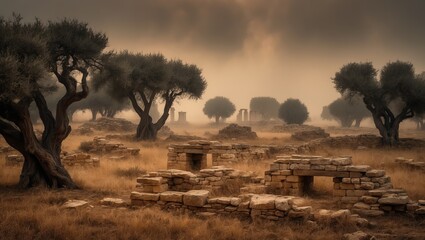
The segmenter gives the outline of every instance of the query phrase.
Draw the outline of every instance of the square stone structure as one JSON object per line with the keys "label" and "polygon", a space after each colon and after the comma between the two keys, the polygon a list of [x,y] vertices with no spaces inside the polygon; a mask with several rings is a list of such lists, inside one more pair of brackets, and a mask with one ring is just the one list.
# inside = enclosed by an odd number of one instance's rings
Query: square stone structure
{"label": "square stone structure", "polygon": [[270,150],[273,146],[252,146],[245,144],[223,144],[217,141],[196,140],[183,144],[171,144],[169,147],[167,166],[168,169],[176,169],[188,171],[198,171],[207,168],[207,155],[211,153],[212,162],[212,166],[216,166],[225,165],[229,163],[240,162],[240,161],[261,160],[270,158]]}

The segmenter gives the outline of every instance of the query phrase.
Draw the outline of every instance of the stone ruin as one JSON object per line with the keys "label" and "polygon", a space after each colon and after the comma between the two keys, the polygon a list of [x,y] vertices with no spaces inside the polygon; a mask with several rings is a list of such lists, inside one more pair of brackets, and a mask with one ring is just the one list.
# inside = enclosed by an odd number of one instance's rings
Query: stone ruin
{"label": "stone ruin", "polygon": [[[61,155],[61,161],[64,166],[70,166],[91,167],[99,167],[100,165],[100,161],[98,158],[92,157],[88,154],[82,153],[75,153],[69,154],[65,152]],[[6,166],[21,166],[24,162],[24,157],[20,154],[10,154],[5,157],[5,162]]]}
{"label": "stone ruin", "polygon": [[236,124],[231,124],[226,127],[220,130],[216,136],[213,137],[216,139],[257,139],[257,134],[251,130],[251,127],[245,126],[240,126]]}
{"label": "stone ruin", "polygon": [[[347,208],[351,208],[353,212],[365,215],[373,216],[382,215],[386,212],[398,212],[415,211],[420,208],[418,203],[412,202],[408,197],[405,191],[401,189],[393,189],[390,176],[387,176],[384,170],[376,170],[367,165],[352,165],[351,157],[326,158],[319,156],[294,155],[278,157],[271,165],[269,170],[265,172],[265,183],[268,192],[301,196],[310,191],[313,185],[314,176],[324,176],[333,178],[333,195],[339,202],[340,206]],[[425,212],[424,208],[417,212]]]}
{"label": "stone ruin", "polygon": [[[390,179],[383,170],[377,170],[365,165],[352,165],[351,157],[324,158],[320,156],[294,155],[278,157],[270,166],[270,170],[266,171],[264,179],[251,175],[247,175],[230,168],[216,167],[201,170],[196,174],[190,172],[172,169],[149,173],[137,179],[139,191],[131,194],[132,205],[150,206],[155,205],[167,210],[179,210],[200,215],[209,215],[222,214],[248,217],[254,219],[258,217],[277,221],[287,218],[312,218],[311,206],[298,207],[295,203],[291,205],[288,201],[294,200],[296,196],[302,196],[310,191],[313,185],[314,176],[324,176],[333,178],[333,195],[339,203],[339,207],[351,209],[334,212],[327,210],[319,211],[318,217],[332,216],[343,211],[347,217],[352,212],[364,216],[377,216],[395,212],[408,212],[417,216],[425,216],[425,201],[421,199],[417,202],[411,201],[403,189],[394,189]],[[268,194],[243,194],[236,197],[227,197],[209,198],[210,191],[220,191],[231,181],[238,180],[244,184],[239,190],[248,189],[249,185],[258,187]],[[283,199],[288,203],[287,208],[283,209],[278,207]],[[184,199],[196,199],[197,204],[193,204]]]}
{"label": "stone ruin", "polygon": [[216,141],[197,140],[184,144],[173,144],[169,145],[167,167],[169,169],[177,169],[191,171],[198,171],[207,168],[207,154],[211,154],[212,158],[212,166],[226,165],[230,163],[249,161],[256,161],[270,158],[270,146],[252,146],[245,144],[223,144]]}
{"label": "stone ruin", "polygon": [[325,132],[323,129],[319,128],[317,129],[311,130],[307,130],[299,131],[292,133],[291,138],[295,140],[304,141],[308,141],[316,139],[326,138],[330,136],[330,134]]}
{"label": "stone ruin", "polygon": [[254,183],[258,184],[263,182],[263,177],[258,177],[252,172],[239,171],[234,169],[221,166],[217,166],[209,169],[203,169],[198,173],[173,169],[156,171],[157,172],[150,172],[137,179],[137,186],[140,192],[153,193],[158,193],[170,190],[171,191],[207,190],[215,192],[219,192],[223,190],[223,186],[234,183],[236,184],[241,183],[247,184],[250,183]]}
{"label": "stone ruin", "polygon": [[95,131],[120,132],[124,132],[135,131],[137,127],[137,125],[127,120],[119,118],[113,118],[103,117],[94,121],[90,121],[85,123],[80,126],[77,130],[78,133],[84,135],[91,134]]}
{"label": "stone ruin", "polygon": [[314,131],[322,129],[323,130],[322,128],[314,126],[302,124],[279,124],[281,125],[276,125],[271,128],[271,132],[287,132],[291,133],[303,131]]}
{"label": "stone ruin", "polygon": [[414,170],[421,171],[425,172],[425,162],[421,161],[415,161],[412,159],[407,159],[403,157],[399,157],[394,161],[402,167],[410,170]]}
{"label": "stone ruin", "polygon": [[120,157],[124,157],[138,155],[140,151],[140,149],[136,148],[129,148],[120,143],[112,142],[103,137],[96,137],[91,141],[85,142],[81,142],[79,149],[84,152],[98,154],[114,154]]}

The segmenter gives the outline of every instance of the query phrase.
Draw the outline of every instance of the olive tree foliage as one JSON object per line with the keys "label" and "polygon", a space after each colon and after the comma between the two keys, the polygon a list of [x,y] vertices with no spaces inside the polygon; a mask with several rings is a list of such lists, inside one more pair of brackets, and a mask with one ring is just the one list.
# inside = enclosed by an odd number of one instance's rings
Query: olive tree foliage
{"label": "olive tree foliage", "polygon": [[[165,123],[169,115],[169,111],[175,101],[182,98],[198,99],[202,96],[207,84],[200,69],[196,65],[186,64],[179,60],[167,60],[162,54],[135,54],[124,51],[125,52],[110,54],[106,59],[104,69],[93,77],[93,82],[96,89],[103,87],[107,88],[112,97],[118,99],[129,98],[132,106],[140,118],[136,134],[136,140],[155,140],[158,132]],[[161,101],[165,104],[158,120],[154,123],[150,111],[155,101]]]}
{"label": "olive tree foliage", "polygon": [[[399,142],[399,125],[404,120],[413,117],[415,113],[423,111],[425,104],[425,82],[419,75],[415,75],[414,69],[412,64],[407,62],[398,61],[394,62],[390,62],[382,68],[378,80],[378,72],[370,62],[364,63],[350,63],[342,67],[334,76],[333,81],[338,92],[349,97],[357,95],[361,97],[366,107],[371,113],[376,127],[382,137],[383,144],[392,146]],[[398,106],[396,108],[391,106]]]}
{"label": "olive tree foliage", "polygon": [[365,118],[370,116],[370,112],[368,110],[365,106],[361,98],[356,96],[349,98],[339,98],[334,101],[328,106],[330,114],[338,121],[339,121],[342,127],[350,127],[354,124],[355,127],[359,127],[362,120]]}
{"label": "olive tree foliage", "polygon": [[81,110],[83,111],[88,110],[90,111],[92,116],[90,121],[95,121],[99,113],[102,117],[106,117],[113,118],[118,113],[125,110],[130,108],[130,104],[128,99],[119,99],[111,98],[109,93],[103,88],[96,91],[91,91],[87,98],[74,104],[70,107],[68,112],[71,119],[72,119],[72,116],[76,111]]}
{"label": "olive tree foliage", "polygon": [[280,105],[278,115],[279,113],[279,118],[286,122],[288,124],[303,124],[308,118],[309,113],[308,112],[307,107],[298,99],[294,99],[290,98]]}
{"label": "olive tree foliage", "polygon": [[[60,158],[62,142],[69,134],[71,130],[66,112],[70,105],[86,97],[88,93],[87,78],[90,72],[99,66],[98,62],[100,54],[107,44],[107,37],[103,34],[94,31],[85,24],[74,20],[65,20],[44,24],[38,21],[31,23],[23,24],[19,15],[10,20],[0,19],[0,132],[7,142],[11,146],[22,154],[25,159],[20,177],[19,185],[25,188],[42,185],[54,188],[64,187],[69,188],[77,187],[67,171],[63,166]],[[56,102],[55,111],[51,110],[46,102],[45,94],[55,88],[56,82],[64,87],[65,91],[61,98]],[[29,108],[31,103],[35,103],[41,121],[44,126],[44,130],[40,138],[36,137],[31,120]]]}
{"label": "olive tree foliage", "polygon": [[255,97],[250,100],[250,110],[258,113],[262,115],[262,120],[269,120],[273,118],[277,118],[278,116],[278,112],[280,104],[279,103],[275,98],[269,97]]}
{"label": "olive tree foliage", "polygon": [[234,113],[236,109],[235,106],[228,98],[220,96],[217,96],[217,97],[210,99],[206,102],[204,107],[203,110],[204,114],[208,116],[210,118],[215,118],[215,123],[219,123],[220,118],[224,120],[225,119],[229,117]]}

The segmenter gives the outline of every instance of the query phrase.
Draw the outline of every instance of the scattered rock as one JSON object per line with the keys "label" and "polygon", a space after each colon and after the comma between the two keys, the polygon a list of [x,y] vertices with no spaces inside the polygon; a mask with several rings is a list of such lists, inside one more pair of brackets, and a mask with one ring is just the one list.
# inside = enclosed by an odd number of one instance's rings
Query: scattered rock
{"label": "scattered rock", "polygon": [[240,126],[236,124],[231,124],[226,127],[220,130],[219,131],[218,135],[217,135],[213,138],[220,139],[257,139],[257,134],[251,130],[251,127],[245,126]]}
{"label": "scattered rock", "polygon": [[117,198],[105,198],[100,201],[102,205],[117,207],[122,207],[127,205],[123,199]]}
{"label": "scattered rock", "polygon": [[69,209],[70,208],[74,208],[74,209],[85,206],[89,203],[88,202],[83,200],[69,200],[63,204],[62,207],[65,208]]}
{"label": "scattered rock", "polygon": [[361,231],[356,231],[358,232],[344,234],[343,239],[346,240],[370,240],[375,238],[366,233]]}

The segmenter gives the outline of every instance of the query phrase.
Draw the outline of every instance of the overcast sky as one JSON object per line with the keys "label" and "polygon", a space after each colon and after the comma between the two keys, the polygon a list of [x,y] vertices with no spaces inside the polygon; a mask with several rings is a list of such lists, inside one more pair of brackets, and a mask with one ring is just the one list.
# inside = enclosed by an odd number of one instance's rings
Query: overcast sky
{"label": "overcast sky", "polygon": [[[387,62],[398,60],[413,62],[417,72],[425,71],[425,1],[417,0],[280,0],[122,0],[118,1],[106,0],[0,0],[0,15],[7,18],[14,12],[21,14],[25,20],[30,21],[37,17],[43,20],[59,20],[65,18],[76,18],[87,23],[95,29],[106,33],[109,38],[109,48],[117,50],[127,49],[134,52],[161,52],[168,58],[179,58],[189,63],[194,63],[203,69],[203,74],[208,83],[208,88],[200,101],[182,100],[175,106],[177,111],[187,111],[189,121],[207,121],[202,111],[205,101],[216,96],[227,96],[238,108],[248,108],[251,97],[262,96],[271,96],[282,102],[288,98],[298,98],[306,104],[313,119],[319,116],[323,106],[328,104],[339,96],[330,79],[341,66],[349,62],[371,61],[378,70]],[[236,113],[231,119],[236,119]]]}

